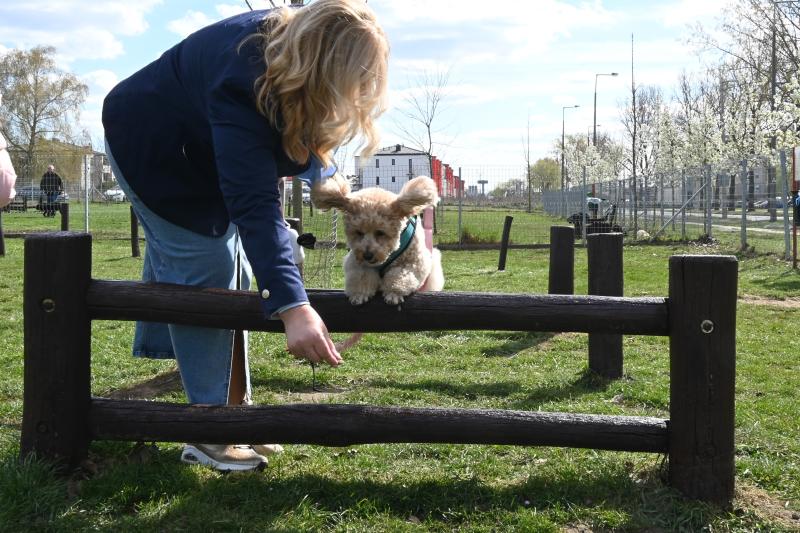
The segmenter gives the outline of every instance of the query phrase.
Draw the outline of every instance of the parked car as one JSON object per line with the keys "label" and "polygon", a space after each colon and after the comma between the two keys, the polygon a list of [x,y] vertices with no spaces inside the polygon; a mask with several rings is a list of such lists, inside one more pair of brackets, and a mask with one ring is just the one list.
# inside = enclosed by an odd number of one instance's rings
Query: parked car
{"label": "parked car", "polygon": [[[753,204],[755,208],[766,208],[770,207],[768,199],[765,199],[757,201]],[[776,209],[783,209],[783,197],[776,197],[773,203],[772,207]]]}
{"label": "parked car", "polygon": [[119,188],[112,188],[105,191],[104,195],[107,200],[117,202],[122,202],[126,201],[126,196],[123,190]]}

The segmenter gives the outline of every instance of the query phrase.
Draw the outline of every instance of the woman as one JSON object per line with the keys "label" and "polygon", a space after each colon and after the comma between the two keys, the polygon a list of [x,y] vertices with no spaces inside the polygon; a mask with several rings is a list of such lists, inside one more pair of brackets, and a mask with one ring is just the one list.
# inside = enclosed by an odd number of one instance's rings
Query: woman
{"label": "woman", "polygon": [[[294,175],[313,182],[330,165],[332,150],[360,134],[364,139],[364,153],[371,153],[378,144],[374,121],[381,112],[386,90],[388,43],[374,16],[363,0],[318,0],[304,7],[245,13],[201,29],[113,89],[105,100],[103,113],[108,155],[117,179],[139,215],[147,241],[143,279],[208,287],[235,288],[239,250],[243,247],[259,285],[265,316],[283,320],[289,353],[315,363],[323,361],[335,367],[342,361],[319,315],[310,307],[299,273],[292,260],[292,250],[280,207],[278,178]],[[241,390],[236,391],[237,374],[231,375],[233,331],[169,325],[139,323],[134,341],[134,355],[153,357],[176,357],[190,404],[240,403],[249,393],[249,379],[245,360]],[[226,470],[262,469],[267,460],[250,447],[193,444],[185,446],[182,460]]]}

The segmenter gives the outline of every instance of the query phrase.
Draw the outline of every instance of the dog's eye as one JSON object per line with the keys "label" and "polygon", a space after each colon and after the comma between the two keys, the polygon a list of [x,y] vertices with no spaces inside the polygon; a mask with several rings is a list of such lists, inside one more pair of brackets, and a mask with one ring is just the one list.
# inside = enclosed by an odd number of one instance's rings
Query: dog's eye
{"label": "dog's eye", "polygon": [[364,233],[362,231],[358,230],[356,230],[355,233],[358,237],[363,237],[364,235]]}
{"label": "dog's eye", "polygon": [[381,238],[386,236],[386,235],[383,231],[377,230],[376,232],[375,230],[375,235],[377,238]]}

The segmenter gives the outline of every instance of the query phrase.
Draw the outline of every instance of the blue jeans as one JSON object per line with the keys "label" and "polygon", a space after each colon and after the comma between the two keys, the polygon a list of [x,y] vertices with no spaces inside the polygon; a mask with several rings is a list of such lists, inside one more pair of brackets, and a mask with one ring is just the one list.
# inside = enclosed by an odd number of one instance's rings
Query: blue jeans
{"label": "blue jeans", "polygon": [[[148,209],[125,180],[112,155],[110,148],[106,143],[106,152],[112,169],[120,187],[130,201],[143,229],[146,241],[142,280],[148,281],[181,284],[209,288],[235,289],[237,284],[237,262],[241,289],[249,290],[253,278],[243,250],[236,226],[232,223],[223,237],[212,237],[201,235],[168,222]],[[176,358],[186,394],[190,403],[222,405],[227,403],[232,361],[233,331],[200,327],[137,321],[134,339],[133,356],[153,358]],[[250,398],[251,389],[247,351],[247,332],[244,334],[245,398]]]}

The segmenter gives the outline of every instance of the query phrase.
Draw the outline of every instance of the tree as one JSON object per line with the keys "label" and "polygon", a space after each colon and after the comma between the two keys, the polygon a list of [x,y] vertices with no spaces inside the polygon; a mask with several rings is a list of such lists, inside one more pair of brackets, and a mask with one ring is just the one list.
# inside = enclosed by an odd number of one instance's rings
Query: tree
{"label": "tree", "polygon": [[498,198],[519,197],[525,189],[525,179],[511,179],[500,183],[489,193],[494,198]]}
{"label": "tree", "polygon": [[628,165],[630,171],[634,205],[633,212],[634,230],[638,231],[639,180],[641,177],[643,198],[646,206],[648,191],[648,183],[652,183],[660,151],[658,130],[660,123],[660,114],[663,108],[663,99],[660,88],[653,86],[638,86],[632,85],[632,94],[622,111],[621,121],[623,125],[627,139],[630,143]]}
{"label": "tree", "polygon": [[442,103],[447,95],[447,88],[449,81],[449,71],[424,71],[418,78],[405,97],[400,112],[406,120],[395,122],[399,134],[415,148],[425,153],[429,163],[429,174],[432,178],[432,162],[435,144],[442,145],[436,138],[439,130],[435,129],[434,124],[437,123],[443,110]]}
{"label": "tree", "polygon": [[47,46],[38,46],[29,51],[11,50],[0,58],[0,91],[3,95],[4,105],[0,109],[3,134],[18,155],[16,164],[21,177],[29,181],[35,172],[37,148],[44,139],[58,137],[67,140],[73,137],[73,129],[79,117],[79,111],[87,95],[88,89],[76,76],[57,67],[54,60],[55,48]]}
{"label": "tree", "polygon": [[531,181],[538,184],[540,192],[557,189],[559,185],[560,177],[560,165],[558,160],[550,158],[540,158],[530,168]]}
{"label": "tree", "polygon": [[526,169],[527,206],[527,212],[532,212],[532,191],[534,186],[531,164],[530,146],[531,142],[530,129],[530,117],[528,112],[527,123],[527,138],[523,140],[523,153]]}
{"label": "tree", "polygon": [[[706,52],[711,51],[720,55],[724,75],[722,87],[724,92],[724,83],[732,78],[745,84],[740,92],[746,99],[750,114],[748,128],[747,135],[753,150],[738,154],[738,158],[746,157],[768,161],[773,158],[779,141],[794,145],[800,130],[800,113],[794,111],[792,80],[800,68],[800,3],[793,1],[761,0],[738,0],[726,11],[716,34],[707,33],[700,26],[697,31],[698,40]],[[775,222],[777,215],[773,201],[776,191],[775,160],[769,163],[768,192],[771,220]],[[750,193],[754,192],[751,180]]]}

